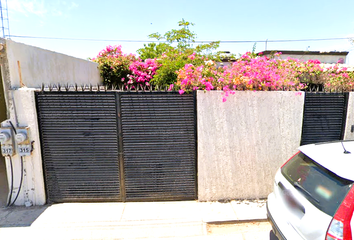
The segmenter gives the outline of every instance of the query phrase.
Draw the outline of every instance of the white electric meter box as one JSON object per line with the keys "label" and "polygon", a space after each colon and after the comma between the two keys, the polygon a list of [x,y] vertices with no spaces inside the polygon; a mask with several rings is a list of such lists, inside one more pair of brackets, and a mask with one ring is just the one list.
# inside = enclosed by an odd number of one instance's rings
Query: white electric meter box
{"label": "white electric meter box", "polygon": [[29,128],[27,127],[18,127],[17,130],[17,132],[15,136],[15,140],[17,144],[17,153],[21,156],[30,156],[32,151],[32,145],[29,138]]}
{"label": "white electric meter box", "polygon": [[0,136],[1,150],[1,154],[4,156],[12,156],[15,154],[13,136],[13,131],[11,127],[1,127],[0,130]]}

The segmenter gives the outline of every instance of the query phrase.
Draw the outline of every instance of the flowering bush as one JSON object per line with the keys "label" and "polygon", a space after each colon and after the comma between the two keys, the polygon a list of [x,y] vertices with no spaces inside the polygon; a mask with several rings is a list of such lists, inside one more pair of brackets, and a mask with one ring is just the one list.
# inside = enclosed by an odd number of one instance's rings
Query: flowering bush
{"label": "flowering bush", "polygon": [[251,58],[250,53],[246,53],[229,68],[224,68],[223,76],[230,89],[239,90],[298,90],[304,87],[297,78],[296,78],[299,72],[292,66],[298,62],[293,59],[284,60],[276,59],[270,59],[265,56],[263,57]]}
{"label": "flowering bush", "polygon": [[129,67],[132,62],[137,61],[137,58],[132,54],[127,55],[122,53],[122,46],[107,46],[106,48],[99,52],[98,57],[91,59],[99,64],[100,74],[103,79],[103,83],[108,87],[117,86],[123,84],[127,84],[128,80],[129,82],[128,76],[132,73]]}
{"label": "flowering bush", "polygon": [[249,52],[243,55],[230,66],[221,67],[217,67],[216,63],[201,54],[194,51],[195,49],[187,48],[182,51],[174,48],[170,48],[157,59],[148,59],[142,60],[138,57],[132,54],[123,54],[121,46],[106,46],[93,61],[97,62],[105,84],[109,87],[114,86],[120,86],[131,87],[156,85],[161,87],[165,86],[169,86],[169,91],[178,90],[180,94],[195,90],[223,90],[224,94],[223,101],[226,101],[226,97],[238,90],[267,91],[287,91],[291,90],[298,91],[312,85],[319,86],[326,91],[351,91],[354,87],[354,73],[348,71],[348,69],[339,65],[326,66],[321,64],[318,60],[310,60],[306,62],[289,58],[285,60],[279,58],[280,53],[275,54],[273,58],[262,56],[258,56]]}
{"label": "flowering bush", "polygon": [[176,83],[177,79],[178,71],[186,65],[186,64],[201,65],[205,58],[201,55],[194,52],[190,49],[186,50],[182,52],[175,49],[167,52],[162,55],[157,61],[159,63],[159,67],[156,72],[156,74],[153,79],[151,83],[158,86],[163,87],[169,86]]}
{"label": "flowering bush", "polygon": [[321,85],[326,91],[336,90],[347,91],[354,88],[354,72],[348,72],[346,68],[341,68],[337,65],[327,68],[322,66],[318,60],[310,60],[306,62],[289,58],[285,60],[278,58],[279,54],[275,54],[275,58],[271,59],[265,56],[256,56],[249,52],[241,57],[229,67],[217,68],[214,62],[210,61],[206,61],[200,65],[187,64],[177,72],[178,76],[176,84],[181,89],[180,94],[191,90],[202,89],[209,91],[215,89],[224,91],[224,102],[229,94],[233,94],[237,90],[270,91],[284,91],[292,90],[296,91],[304,89],[310,84]]}
{"label": "flowering bush", "polygon": [[[156,39],[159,43],[149,43],[137,51],[140,57],[130,54],[123,54],[121,46],[106,46],[93,61],[97,62],[105,85],[109,87],[116,86],[121,86],[134,88],[138,86],[150,86],[169,87],[169,91],[178,90],[180,94],[195,90],[224,90],[224,102],[227,96],[238,90],[267,91],[277,91],[302,90],[308,87],[315,87],[327,91],[351,91],[354,87],[354,73],[336,65],[327,67],[322,65],[318,60],[311,60],[304,62],[297,59],[280,59],[280,53],[276,53],[269,57],[255,53],[255,44],[252,52],[248,52],[235,61],[231,66],[217,67],[217,62],[224,58],[221,52],[214,53],[220,42],[213,42],[206,44],[200,44],[194,47],[196,34],[189,29],[194,24],[183,19],[178,22],[179,29],[173,29],[163,34],[157,33],[150,34],[149,38]],[[229,60],[236,58],[229,55]]]}
{"label": "flowering bush", "polygon": [[132,62],[130,66],[129,67],[129,71],[130,69],[131,73],[128,77],[129,79],[128,84],[133,84],[143,86],[150,86],[149,82],[153,77],[156,73],[156,71],[158,68],[158,64],[156,60],[154,59],[146,59],[144,62],[139,59],[136,61]]}
{"label": "flowering bush", "polygon": [[235,90],[298,90],[304,88],[304,84],[301,83],[297,77],[299,74],[298,70],[292,67],[297,60],[290,59],[285,61],[283,60],[270,59],[267,57],[262,57],[252,58],[251,53],[246,53],[229,67],[217,68],[215,63],[211,61],[206,61],[203,65],[197,66],[190,64],[186,64],[183,68],[178,71],[178,78],[177,83],[183,91],[186,91],[198,89],[204,89],[208,91],[215,89],[224,91],[226,96],[233,94]]}
{"label": "flowering bush", "polygon": [[354,87],[354,72],[350,71],[345,67],[340,67],[339,65],[335,65],[333,66],[325,67],[323,71],[323,76],[322,76],[325,89],[332,91],[332,90],[337,91],[353,91]]}
{"label": "flowering bush", "polygon": [[197,66],[191,64],[187,64],[181,69],[177,72],[178,76],[176,84],[183,92],[193,90],[203,89],[209,91],[215,89],[221,90],[221,85],[217,83],[222,79],[222,73],[217,70],[216,65],[213,61],[205,61],[203,65]]}
{"label": "flowering bush", "polygon": [[107,46],[106,48],[99,52],[98,56],[92,60],[99,64],[100,73],[103,79],[103,83],[108,87],[117,86],[133,87],[140,86],[149,86],[149,82],[155,74],[158,67],[158,64],[155,59],[147,59],[144,61],[132,54],[123,54],[121,45],[117,46]]}

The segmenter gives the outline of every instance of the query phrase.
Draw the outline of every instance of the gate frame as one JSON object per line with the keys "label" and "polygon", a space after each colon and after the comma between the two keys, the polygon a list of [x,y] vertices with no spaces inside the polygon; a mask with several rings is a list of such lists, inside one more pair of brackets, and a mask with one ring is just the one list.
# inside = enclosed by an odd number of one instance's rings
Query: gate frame
{"label": "gate frame", "polygon": [[[330,92],[324,91],[323,87],[319,86],[315,86],[311,88],[308,88],[310,89],[304,91],[305,93],[305,97],[303,115],[303,122],[301,135],[300,146],[303,145],[304,126],[305,116],[306,102],[306,98],[307,94],[317,95],[342,95],[344,98],[344,109],[342,115],[341,128],[340,139],[336,139],[339,140],[343,140],[345,136],[346,128],[348,113],[349,96],[349,92],[344,92],[334,91]],[[310,144],[312,143],[308,143],[306,144]]]}
{"label": "gate frame", "polygon": [[[119,125],[120,123],[119,130],[122,135],[121,112],[121,100],[120,95],[139,94],[148,94],[146,95],[155,94],[161,94],[176,95],[180,93],[177,91],[169,91],[157,88],[156,90],[148,89],[138,90],[134,91],[129,89],[127,90],[117,89],[119,90],[107,90],[107,92],[116,92],[116,96],[118,97],[119,101],[119,116]],[[198,200],[198,137],[197,132],[198,134],[197,117],[197,91],[194,91],[190,94],[193,94],[194,114],[194,126],[195,126],[194,130],[195,152],[194,150],[195,158],[194,170],[195,193],[194,200]],[[122,177],[122,181],[124,186],[124,196],[123,194],[123,190],[121,190],[121,198],[123,202],[130,202],[126,200],[125,176],[124,171],[124,156],[123,139],[121,134],[119,144],[122,151],[120,155],[121,159],[120,168],[120,176]],[[145,200],[135,200],[132,202],[142,202]],[[149,199],[149,201],[162,201],[160,200]],[[167,201],[179,201],[178,200],[165,200]],[[179,200],[182,201],[186,199]]]}
{"label": "gate frame", "polygon": [[[96,93],[101,92],[114,93],[116,101],[117,115],[117,127],[118,149],[118,154],[117,158],[119,167],[120,190],[119,188],[120,198],[119,202],[127,202],[126,193],[124,167],[124,155],[123,140],[122,119],[121,96],[124,95],[146,94],[147,95],[155,94],[162,95],[162,94],[175,95],[180,94],[176,91],[170,92],[161,90],[149,91],[134,91],[126,90],[128,91],[116,90],[110,90],[104,89],[103,91],[98,87],[96,91],[91,86],[85,89],[85,86],[82,86],[82,91],[78,90],[77,85],[75,91],[68,86],[64,88],[59,85],[57,89],[50,88],[46,89],[42,87],[41,91],[35,91],[36,107],[38,112],[38,105],[37,96],[41,93],[53,93],[58,94],[63,93],[67,94],[68,93],[76,94],[85,93]],[[197,131],[198,133],[197,124],[197,91],[192,92],[193,97],[194,115],[194,142],[195,146],[194,153],[195,158],[194,165],[194,187],[195,191],[193,199],[198,201],[198,140]],[[45,176],[45,161],[42,155],[43,160],[42,162],[44,183],[45,187],[46,197],[47,204],[52,202],[49,198],[48,190],[47,185],[47,180]],[[43,142],[40,147],[43,156]],[[40,124],[38,125],[40,132],[42,131]],[[150,199],[147,201],[155,201],[154,199]],[[40,135],[41,143],[42,141],[42,135]],[[79,200],[83,202],[88,202],[85,200]],[[175,200],[165,200],[168,201],[177,201]],[[39,122],[39,113],[37,116]],[[140,200],[132,200],[137,202]],[[145,199],[140,201],[146,201]]]}

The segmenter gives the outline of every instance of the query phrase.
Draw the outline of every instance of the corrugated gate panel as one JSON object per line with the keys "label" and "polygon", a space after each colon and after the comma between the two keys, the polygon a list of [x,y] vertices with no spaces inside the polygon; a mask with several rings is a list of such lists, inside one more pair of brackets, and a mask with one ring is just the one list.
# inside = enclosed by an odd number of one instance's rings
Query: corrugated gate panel
{"label": "corrugated gate panel", "polygon": [[330,141],[339,140],[343,139],[343,134],[345,125],[347,108],[348,94],[346,93],[306,93],[305,97],[304,114],[303,124],[301,145],[313,143]]}
{"label": "corrugated gate panel", "polygon": [[196,179],[196,144],[195,105],[194,96],[186,94],[182,95],[169,93],[133,94],[122,94],[120,99],[122,123],[124,159],[124,167],[126,200],[130,201],[155,200],[184,200],[197,198]]}
{"label": "corrugated gate panel", "polygon": [[116,102],[116,95],[113,93],[72,93],[68,92],[46,93],[41,92],[36,94],[37,98],[37,106],[39,123],[41,135],[43,162],[48,198],[48,202],[102,201],[121,200],[120,189],[118,153],[117,113]]}

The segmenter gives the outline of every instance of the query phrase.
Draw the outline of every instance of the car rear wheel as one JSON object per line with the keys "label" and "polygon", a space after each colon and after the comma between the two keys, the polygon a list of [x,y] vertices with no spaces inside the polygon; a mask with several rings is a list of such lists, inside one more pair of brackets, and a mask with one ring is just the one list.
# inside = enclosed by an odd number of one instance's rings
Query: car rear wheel
{"label": "car rear wheel", "polygon": [[279,240],[275,234],[274,234],[273,230],[271,230],[269,236],[269,240]]}

